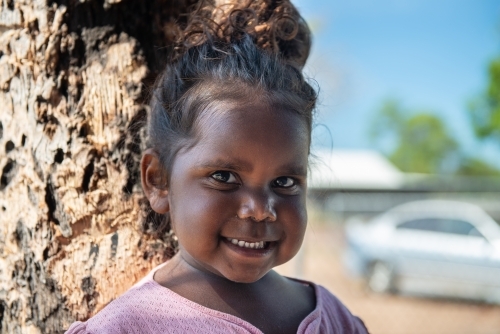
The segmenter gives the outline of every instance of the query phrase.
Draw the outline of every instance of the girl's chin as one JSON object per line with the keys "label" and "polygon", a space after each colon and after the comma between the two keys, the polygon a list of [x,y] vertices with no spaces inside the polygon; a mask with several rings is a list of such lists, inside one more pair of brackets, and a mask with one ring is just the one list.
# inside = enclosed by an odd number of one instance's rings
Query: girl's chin
{"label": "girl's chin", "polygon": [[243,283],[248,284],[257,282],[259,280],[266,275],[269,271],[270,270],[268,270],[264,272],[254,273],[227,273],[229,274],[220,273],[220,277],[221,276],[226,279],[235,283]]}
{"label": "girl's chin", "polygon": [[181,250],[180,259],[192,268],[205,275],[222,278],[235,283],[245,283],[247,284],[256,282],[266,275],[272,268],[268,268],[268,265],[254,265],[243,264],[235,262],[222,264],[220,263],[213,265],[203,265],[201,261],[197,261],[188,253]]}

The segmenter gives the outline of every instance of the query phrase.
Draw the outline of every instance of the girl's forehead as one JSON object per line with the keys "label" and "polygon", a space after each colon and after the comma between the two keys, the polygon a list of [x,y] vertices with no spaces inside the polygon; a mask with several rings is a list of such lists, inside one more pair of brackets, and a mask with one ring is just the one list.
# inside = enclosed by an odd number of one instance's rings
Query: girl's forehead
{"label": "girl's forehead", "polygon": [[306,124],[299,116],[290,111],[269,108],[265,105],[254,104],[242,107],[240,106],[220,112],[216,110],[207,114],[206,118],[201,124],[196,138],[198,154],[217,155],[223,155],[229,157],[239,156],[248,159],[250,155],[256,158],[265,156],[268,161],[276,159],[282,160],[286,157],[299,156],[301,160],[307,161],[309,149],[309,137]]}
{"label": "girl's forehead", "polygon": [[211,104],[200,113],[196,125],[197,134],[203,137],[209,134],[216,134],[224,128],[231,127],[237,132],[252,131],[260,132],[261,129],[266,128],[275,131],[295,132],[297,131],[308,136],[308,129],[307,122],[299,115],[293,111],[273,104],[264,100],[245,101],[237,100],[231,100],[227,101],[218,101]]}

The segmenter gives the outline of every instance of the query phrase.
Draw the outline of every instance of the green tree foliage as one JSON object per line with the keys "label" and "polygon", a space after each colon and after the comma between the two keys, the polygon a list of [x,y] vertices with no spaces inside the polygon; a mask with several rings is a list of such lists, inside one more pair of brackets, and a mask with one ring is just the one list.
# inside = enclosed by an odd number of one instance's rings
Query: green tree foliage
{"label": "green tree foliage", "polygon": [[500,176],[500,170],[480,159],[476,158],[472,158],[468,157],[463,159],[462,160],[460,165],[455,174],[463,175],[472,176]]}
{"label": "green tree foliage", "polygon": [[[371,125],[370,132],[370,137],[379,143],[384,141],[394,144],[385,152],[389,159],[399,168],[405,172],[437,174],[444,173],[471,176],[500,176],[500,170],[479,158],[468,156],[462,152],[456,139],[449,133],[442,120],[433,113],[424,111],[416,112],[405,109],[396,101],[389,100],[383,103]],[[500,63],[499,61],[497,87],[499,94],[498,106],[500,111]]]}
{"label": "green tree foliage", "polygon": [[460,159],[459,145],[456,141],[449,133],[440,118],[428,112],[420,112],[416,113],[405,110],[395,101],[386,101],[381,108],[372,124],[371,131],[372,138],[378,140],[389,137],[397,144],[388,155],[389,159],[399,168],[403,171],[417,173],[442,173],[454,171]]}
{"label": "green tree foliage", "polygon": [[500,57],[490,63],[488,71],[488,85],[484,92],[469,104],[469,112],[475,132],[478,138],[483,139],[489,138],[495,140],[500,146]]}

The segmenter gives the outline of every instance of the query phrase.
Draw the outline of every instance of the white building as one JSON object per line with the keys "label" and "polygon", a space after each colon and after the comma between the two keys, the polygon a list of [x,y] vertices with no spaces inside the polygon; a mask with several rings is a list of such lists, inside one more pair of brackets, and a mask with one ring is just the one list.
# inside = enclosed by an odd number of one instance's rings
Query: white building
{"label": "white building", "polygon": [[320,189],[397,189],[403,187],[404,178],[404,174],[399,170],[381,154],[375,151],[369,150],[340,150],[336,149],[331,151],[324,150],[313,152],[310,164],[310,172],[308,182],[309,188]]}
{"label": "white building", "polygon": [[313,151],[310,161],[310,168],[308,180],[309,196],[322,204],[324,210],[344,217],[354,214],[361,214],[372,215],[386,210],[396,205],[414,200],[427,199],[448,199],[469,202],[480,206],[495,219],[500,222],[500,179],[487,177],[464,177],[440,175],[413,174],[403,173],[378,152],[369,150],[344,150],[335,149]]}

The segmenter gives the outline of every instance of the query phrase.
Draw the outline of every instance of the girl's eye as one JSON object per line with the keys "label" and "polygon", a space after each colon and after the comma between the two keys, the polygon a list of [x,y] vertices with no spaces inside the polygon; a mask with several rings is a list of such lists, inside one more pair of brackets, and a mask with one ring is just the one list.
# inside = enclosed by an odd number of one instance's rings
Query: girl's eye
{"label": "girl's eye", "polygon": [[295,185],[296,183],[294,179],[290,177],[280,177],[276,179],[273,182],[275,186],[283,188],[289,188]]}
{"label": "girl's eye", "polygon": [[226,171],[217,171],[211,175],[212,178],[220,182],[227,183],[236,183],[237,181],[236,177],[230,172]]}

